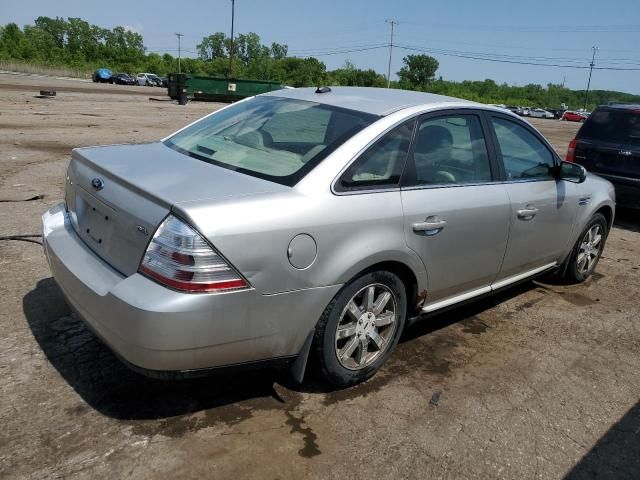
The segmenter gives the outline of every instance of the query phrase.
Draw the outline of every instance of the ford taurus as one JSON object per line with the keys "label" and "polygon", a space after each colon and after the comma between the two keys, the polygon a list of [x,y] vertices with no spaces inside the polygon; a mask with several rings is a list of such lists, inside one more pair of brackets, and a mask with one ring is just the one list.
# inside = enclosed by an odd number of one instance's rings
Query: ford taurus
{"label": "ford taurus", "polygon": [[544,137],[528,123],[505,110],[438,95],[387,89],[326,88],[286,89],[243,100],[211,114],[156,143],[75,148],[66,174],[65,201],[43,215],[44,247],[53,276],[74,310],[110,348],[135,369],[156,376],[199,374],[218,367],[274,360],[289,362],[294,377],[301,381],[310,357],[328,383],[341,387],[362,381],[376,373],[393,352],[408,318],[445,309],[553,270],[569,282],[582,282],[595,270],[615,214],[613,185],[575,164],[561,161]]}

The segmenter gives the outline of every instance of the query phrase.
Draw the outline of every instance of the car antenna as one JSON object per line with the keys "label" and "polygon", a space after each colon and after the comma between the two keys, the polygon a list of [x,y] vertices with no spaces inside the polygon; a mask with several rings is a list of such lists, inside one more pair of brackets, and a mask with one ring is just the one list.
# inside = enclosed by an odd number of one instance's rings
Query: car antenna
{"label": "car antenna", "polygon": [[318,86],[315,92],[317,94],[326,93],[331,92],[331,88],[326,86]]}

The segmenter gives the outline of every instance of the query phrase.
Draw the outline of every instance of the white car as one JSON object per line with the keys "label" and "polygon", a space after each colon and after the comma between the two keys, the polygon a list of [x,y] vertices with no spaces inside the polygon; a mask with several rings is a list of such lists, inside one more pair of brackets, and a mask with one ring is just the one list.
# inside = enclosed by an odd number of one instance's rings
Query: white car
{"label": "white car", "polygon": [[554,114],[548,111],[541,108],[537,108],[530,110],[529,115],[529,116],[533,118],[538,118],[553,119],[555,118]]}
{"label": "white car", "polygon": [[149,73],[138,73],[136,79],[138,85],[142,86],[146,85],[150,86],[154,86],[156,85],[161,86],[158,84],[159,78],[155,74]]}

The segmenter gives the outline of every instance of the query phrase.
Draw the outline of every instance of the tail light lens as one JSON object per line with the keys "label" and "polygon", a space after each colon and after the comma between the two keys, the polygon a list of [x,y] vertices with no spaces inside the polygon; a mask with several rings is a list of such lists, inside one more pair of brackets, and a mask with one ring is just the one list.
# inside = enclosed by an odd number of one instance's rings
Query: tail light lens
{"label": "tail light lens", "polygon": [[248,288],[248,284],[235,269],[224,260],[221,255],[206,242],[203,237],[187,224],[170,214],[157,229],[146,251],[140,266],[139,271],[162,284],[178,290],[192,292],[210,292],[236,290]]}
{"label": "tail light lens", "polygon": [[577,141],[575,138],[569,142],[566,158],[566,161],[571,162],[575,162],[575,151],[577,143]]}

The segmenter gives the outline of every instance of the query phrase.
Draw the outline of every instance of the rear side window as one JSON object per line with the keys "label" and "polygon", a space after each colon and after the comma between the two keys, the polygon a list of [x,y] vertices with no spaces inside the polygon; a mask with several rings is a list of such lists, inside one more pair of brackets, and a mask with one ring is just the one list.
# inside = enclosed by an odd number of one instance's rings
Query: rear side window
{"label": "rear side window", "polygon": [[515,122],[497,117],[491,117],[504,164],[507,179],[553,179],[553,169],[555,165],[553,155],[546,145],[525,127]]}
{"label": "rear side window", "polygon": [[420,122],[415,137],[411,166],[406,184],[413,185],[471,184],[489,182],[492,178],[489,159],[480,120],[476,115],[464,115],[457,114],[424,119]]}
{"label": "rear side window", "polygon": [[413,130],[414,121],[409,121],[395,128],[377,141],[354,162],[347,169],[336,186],[337,191],[393,187],[398,185],[404,168]]}
{"label": "rear side window", "polygon": [[631,110],[613,109],[596,109],[585,122],[578,135],[579,138],[584,138],[593,140],[615,142],[624,142],[640,138],[640,112]]}

